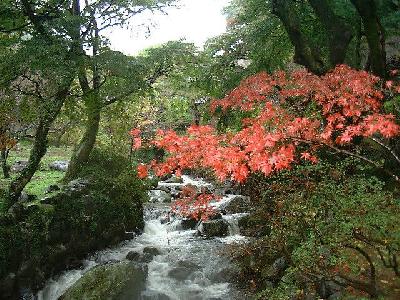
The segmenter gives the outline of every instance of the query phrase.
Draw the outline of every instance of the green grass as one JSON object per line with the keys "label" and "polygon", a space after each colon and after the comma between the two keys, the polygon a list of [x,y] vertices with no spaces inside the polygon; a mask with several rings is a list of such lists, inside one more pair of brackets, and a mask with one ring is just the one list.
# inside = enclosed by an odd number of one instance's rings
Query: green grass
{"label": "green grass", "polygon": [[[51,185],[59,183],[65,173],[59,171],[49,170],[48,164],[57,160],[69,160],[72,153],[72,147],[68,147],[64,146],[60,147],[49,146],[48,150],[41,162],[40,167],[26,187],[25,190],[28,194],[36,195],[39,199],[44,197],[46,188]],[[18,160],[28,160],[32,144],[30,141],[21,141],[15,149],[11,150],[8,160],[10,166]],[[18,174],[13,172],[12,171],[10,179],[5,179],[1,177],[0,182],[0,189],[7,190],[10,183]]]}

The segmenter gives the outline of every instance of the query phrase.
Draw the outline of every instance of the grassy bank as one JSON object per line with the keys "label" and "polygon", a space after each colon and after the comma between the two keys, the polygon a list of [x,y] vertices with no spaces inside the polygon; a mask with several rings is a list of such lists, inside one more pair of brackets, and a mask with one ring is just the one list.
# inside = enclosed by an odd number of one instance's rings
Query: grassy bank
{"label": "grassy bank", "polygon": [[[62,147],[49,146],[47,153],[43,158],[39,169],[25,188],[25,192],[36,196],[41,199],[45,194],[46,189],[51,185],[56,184],[63,178],[64,172],[49,169],[49,164],[58,160],[69,160],[72,153],[73,148],[69,146],[60,146]],[[9,153],[8,164],[10,167],[18,161],[27,161],[29,158],[30,151],[32,147],[32,142],[27,140],[21,142]],[[6,191],[11,181],[18,176],[18,172],[11,172],[11,178],[5,179],[1,173],[0,182],[0,190]]]}

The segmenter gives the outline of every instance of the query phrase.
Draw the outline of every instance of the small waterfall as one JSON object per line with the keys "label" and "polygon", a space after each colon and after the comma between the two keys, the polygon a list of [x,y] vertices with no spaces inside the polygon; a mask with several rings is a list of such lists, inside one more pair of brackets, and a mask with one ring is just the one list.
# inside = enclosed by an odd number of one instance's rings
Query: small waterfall
{"label": "small waterfall", "polygon": [[235,215],[226,215],[222,218],[228,223],[229,227],[229,235],[232,236],[236,235],[240,235],[240,230],[238,222],[239,217],[238,219]]}
{"label": "small waterfall", "polygon": [[[231,266],[228,259],[218,254],[223,251],[225,244],[232,242],[242,241],[246,238],[240,236],[238,221],[244,214],[224,215],[223,219],[229,224],[229,237],[222,238],[204,239],[198,236],[195,230],[182,230],[181,220],[170,213],[169,204],[165,203],[168,191],[172,194],[181,189],[183,185],[190,184],[199,187],[213,187],[208,183],[202,180],[193,179],[187,176],[182,176],[183,183],[176,183],[160,182],[158,188],[163,188],[164,192],[150,191],[151,201],[145,208],[145,226],[143,234],[121,244],[115,248],[99,251],[85,261],[82,269],[68,271],[58,277],[48,281],[44,289],[38,293],[38,300],[56,300],[61,296],[82,277],[94,267],[108,263],[127,261],[127,254],[133,251],[142,256],[146,248],[152,248],[159,252],[147,265],[147,276],[145,288],[140,299],[204,300],[209,299],[245,299],[232,285],[227,275]],[[232,199],[232,195],[228,195],[219,202],[223,203]],[[218,208],[221,203],[216,203],[214,207]]]}

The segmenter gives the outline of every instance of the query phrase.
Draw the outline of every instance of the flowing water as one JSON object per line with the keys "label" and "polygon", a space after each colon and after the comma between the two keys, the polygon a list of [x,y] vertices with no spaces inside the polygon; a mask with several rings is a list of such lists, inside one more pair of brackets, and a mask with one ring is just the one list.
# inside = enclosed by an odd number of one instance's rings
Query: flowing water
{"label": "flowing water", "polygon": [[[160,252],[147,266],[148,271],[145,286],[140,299],[172,299],[176,300],[219,299],[244,299],[243,295],[232,284],[228,275],[232,267],[228,259],[221,254],[226,244],[237,241],[242,241],[246,238],[240,235],[237,221],[243,214],[228,215],[222,216],[229,225],[229,237],[206,239],[198,236],[196,230],[183,230],[179,218],[174,219],[169,216],[169,204],[160,203],[160,192],[149,192],[152,201],[145,207],[145,226],[143,234],[121,244],[116,248],[104,250],[96,253],[85,261],[81,269],[68,271],[60,276],[49,281],[43,290],[38,293],[38,300],[56,300],[88,271],[96,266],[111,262],[127,261],[126,256],[131,251],[142,253],[145,247],[157,248]],[[169,189],[173,195],[184,185],[189,184],[199,187],[210,187],[211,185],[201,180],[195,180],[187,176],[183,176],[184,183],[172,183],[160,182],[159,187]],[[223,198],[216,206],[229,200],[233,196],[229,195]]]}

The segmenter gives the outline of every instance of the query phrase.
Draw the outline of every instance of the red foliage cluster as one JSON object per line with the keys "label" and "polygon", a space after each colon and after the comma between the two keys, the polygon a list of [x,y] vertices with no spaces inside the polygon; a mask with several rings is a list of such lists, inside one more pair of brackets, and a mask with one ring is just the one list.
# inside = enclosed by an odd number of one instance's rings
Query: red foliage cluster
{"label": "red foliage cluster", "polygon": [[[193,126],[188,129],[186,135],[179,135],[172,130],[159,131],[151,144],[167,151],[168,157],[162,162],[153,162],[148,166],[140,165],[138,169],[140,177],[146,177],[148,169],[152,168],[157,176],[175,172],[179,175],[181,170],[202,167],[211,168],[219,179],[223,180],[229,177],[236,182],[243,182],[251,172],[261,172],[267,176],[275,171],[290,168],[291,164],[301,159],[317,163],[316,150],[322,147],[336,148],[352,142],[356,136],[368,137],[377,134],[385,138],[390,138],[400,134],[400,127],[395,122],[395,116],[381,113],[383,92],[377,87],[380,79],[364,71],[357,71],[343,65],[322,76],[317,76],[302,70],[287,74],[280,72],[270,75],[264,72],[252,76],[242,81],[240,85],[223,98],[212,102],[211,111],[234,109],[252,112],[254,116],[243,120],[243,128],[235,133],[219,134],[212,126]],[[141,147],[140,132],[134,130],[135,147]],[[304,113],[305,108],[311,108],[308,113]],[[390,86],[397,92],[398,87]],[[296,111],[297,105],[302,109]]]}
{"label": "red foliage cluster", "polygon": [[172,211],[184,217],[188,217],[192,219],[199,220],[206,220],[215,214],[215,209],[209,204],[213,201],[218,201],[219,197],[209,193],[198,193],[195,187],[188,185],[183,188],[180,194],[180,198],[172,204]]}

